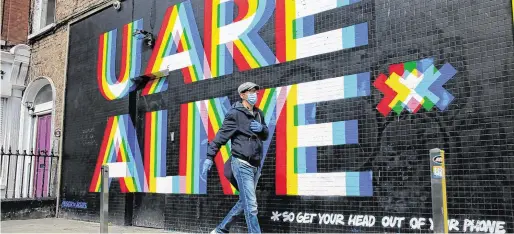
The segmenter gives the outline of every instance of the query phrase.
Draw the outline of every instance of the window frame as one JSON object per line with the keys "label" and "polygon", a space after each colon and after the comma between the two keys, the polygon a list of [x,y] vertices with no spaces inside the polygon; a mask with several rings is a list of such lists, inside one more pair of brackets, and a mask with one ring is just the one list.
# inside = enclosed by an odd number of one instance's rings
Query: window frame
{"label": "window frame", "polygon": [[[55,27],[56,15],[56,7],[57,1],[53,0],[55,3],[53,12],[53,18],[51,23],[46,22],[48,17],[48,2],[52,0],[33,0],[31,9],[30,32],[28,39],[31,39],[37,36],[50,30]],[[46,25],[42,27],[42,25]]]}

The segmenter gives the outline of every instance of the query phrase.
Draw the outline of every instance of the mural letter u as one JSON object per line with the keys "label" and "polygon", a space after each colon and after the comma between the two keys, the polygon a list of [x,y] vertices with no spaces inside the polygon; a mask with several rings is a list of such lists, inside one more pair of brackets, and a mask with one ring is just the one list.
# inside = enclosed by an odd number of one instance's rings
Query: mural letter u
{"label": "mural letter u", "polygon": [[117,29],[104,33],[99,37],[97,72],[98,85],[101,93],[107,100],[112,100],[122,98],[135,88],[134,82],[130,79],[137,76],[140,74],[141,60],[141,54],[142,40],[137,39],[134,35],[135,30],[141,30],[143,26],[143,20],[141,19],[124,25],[122,35],[122,43],[119,76],[117,77],[115,72],[117,43]]}

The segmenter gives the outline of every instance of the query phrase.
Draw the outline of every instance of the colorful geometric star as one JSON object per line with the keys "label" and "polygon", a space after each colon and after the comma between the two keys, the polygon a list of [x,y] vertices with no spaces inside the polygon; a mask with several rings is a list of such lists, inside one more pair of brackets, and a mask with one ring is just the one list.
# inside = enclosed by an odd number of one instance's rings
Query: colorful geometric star
{"label": "colorful geometric star", "polygon": [[429,112],[435,105],[439,110],[444,111],[454,98],[447,90],[441,87],[448,81],[454,77],[456,71],[450,64],[446,63],[438,70],[433,64],[433,58],[418,60],[399,64],[394,64],[389,66],[389,77],[381,73],[374,82],[374,86],[384,94],[384,98],[377,104],[377,109],[382,115],[387,116],[392,110],[399,115],[405,109],[412,113],[416,113],[422,106]]}

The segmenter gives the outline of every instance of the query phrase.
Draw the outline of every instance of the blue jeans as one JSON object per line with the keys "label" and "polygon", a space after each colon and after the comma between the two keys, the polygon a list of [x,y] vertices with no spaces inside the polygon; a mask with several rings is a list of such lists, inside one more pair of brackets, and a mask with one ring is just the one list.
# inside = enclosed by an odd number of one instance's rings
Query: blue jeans
{"label": "blue jeans", "polygon": [[244,213],[249,233],[261,233],[260,227],[257,216],[258,212],[257,207],[256,192],[256,188],[259,177],[258,168],[247,165],[236,158],[232,158],[231,164],[232,172],[237,181],[239,189],[239,200],[219,225],[216,229],[216,232],[221,233],[228,233],[230,228],[238,216]]}

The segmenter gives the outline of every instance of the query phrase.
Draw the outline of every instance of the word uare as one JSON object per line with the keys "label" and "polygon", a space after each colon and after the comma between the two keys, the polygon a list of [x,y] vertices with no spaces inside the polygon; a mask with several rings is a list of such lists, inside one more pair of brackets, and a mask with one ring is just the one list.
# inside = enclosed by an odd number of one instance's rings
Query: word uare
{"label": "word uare", "polygon": [[[234,63],[242,71],[268,66],[322,54],[368,45],[368,23],[364,22],[321,33],[315,33],[314,15],[323,12],[357,3],[361,0],[319,0],[315,1],[287,0],[206,0],[204,8],[204,40],[201,39],[190,1],[186,1],[169,7],[164,15],[154,48],[145,70],[141,70],[143,40],[134,33],[143,29],[143,18],[123,26],[119,75],[115,71],[116,65],[117,29],[101,34],[98,41],[97,76],[100,92],[108,100],[123,98],[136,86],[133,78],[143,76],[155,78],[145,89],[144,95],[161,92],[167,90],[167,84],[158,81],[170,71],[181,70],[185,84],[233,73]],[[276,49],[274,53],[257,32],[268,22],[275,11],[275,39]]]}

